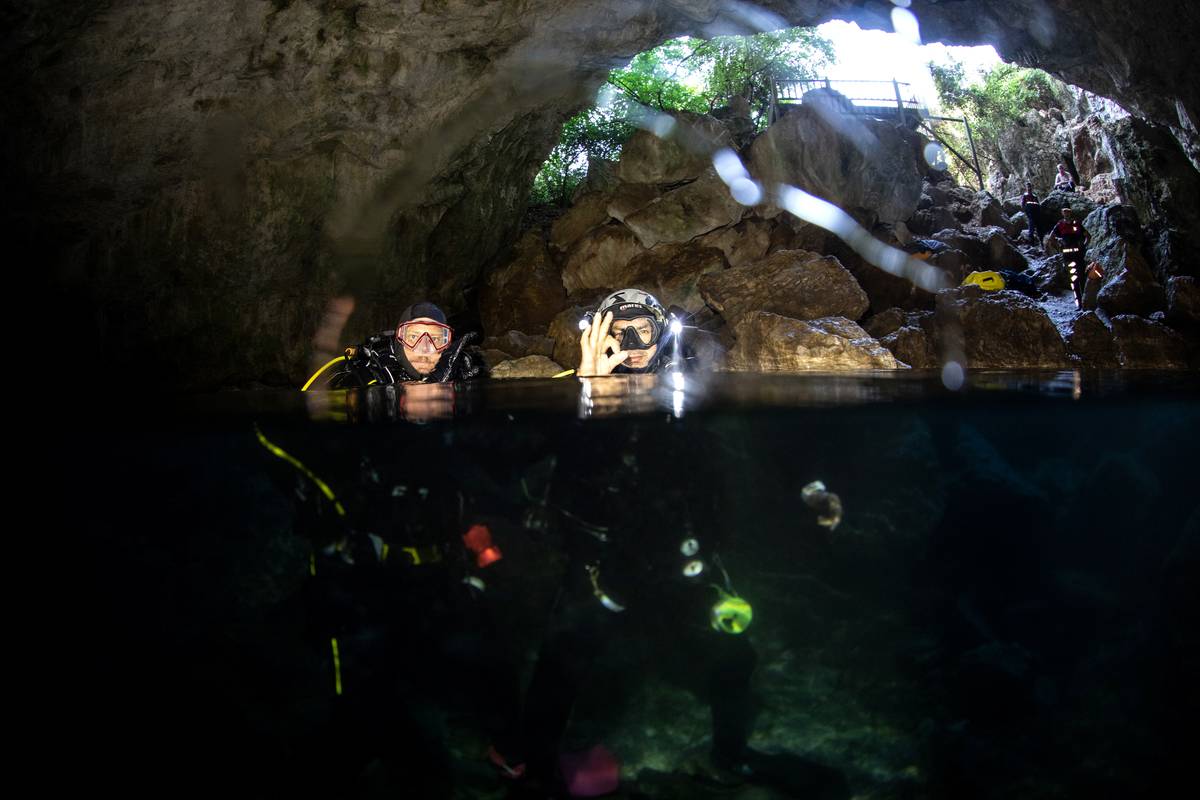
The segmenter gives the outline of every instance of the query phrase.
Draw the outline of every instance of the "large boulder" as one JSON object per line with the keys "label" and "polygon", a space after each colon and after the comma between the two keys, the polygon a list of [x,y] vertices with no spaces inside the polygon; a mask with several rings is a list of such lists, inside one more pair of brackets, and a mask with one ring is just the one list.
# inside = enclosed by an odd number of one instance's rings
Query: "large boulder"
{"label": "large boulder", "polygon": [[709,168],[695,180],[666,193],[625,217],[623,221],[645,247],[649,248],[662,243],[682,243],[713,230],[738,223],[745,212],[744,206],[732,197],[729,189],[713,169]]}
{"label": "large boulder", "polygon": [[491,377],[497,379],[530,378],[550,378],[564,371],[564,368],[549,358],[541,355],[532,355],[501,362],[492,367]]}
{"label": "large boulder", "polygon": [[808,105],[800,105],[771,126],[751,144],[748,168],[752,176],[764,186],[793,185],[846,209],[864,209],[885,222],[898,222],[912,218],[921,196],[924,162],[921,156],[922,142],[915,133],[888,122],[858,119],[835,114],[824,114]]}
{"label": "large boulder", "polygon": [[627,284],[627,266],[634,257],[641,254],[645,249],[630,230],[623,225],[614,223],[596,229],[575,243],[567,255],[561,277],[561,282],[567,292],[598,287],[622,286]]}
{"label": "large boulder", "polygon": [[[718,229],[695,240],[696,245],[721,249],[730,267],[738,267],[761,259],[767,255],[771,248],[773,232],[780,227],[785,227],[789,233],[794,233],[793,229],[778,222],[765,220],[758,217],[748,217],[734,226]],[[793,248],[775,248],[779,249],[795,249]]]}
{"label": "large boulder", "polygon": [[867,296],[852,276],[837,259],[802,250],[777,252],[760,261],[737,268],[704,275],[700,281],[700,289],[705,301],[731,324],[735,324],[742,316],[755,311],[765,311],[797,319],[813,319],[818,317],[839,316],[857,320],[865,313],[869,305]]}
{"label": "large boulder", "polygon": [[904,326],[882,337],[879,341],[897,360],[906,364],[915,369],[934,369],[940,367],[940,362],[935,345],[922,327]]}
{"label": "large boulder", "polygon": [[614,189],[609,197],[607,208],[608,215],[615,219],[624,222],[627,217],[639,211],[661,196],[664,192],[656,184],[628,183],[620,185]]}
{"label": "large boulder", "polygon": [[1186,341],[1179,333],[1160,323],[1132,315],[1120,315],[1111,320],[1114,341],[1120,363],[1123,368],[1184,369],[1189,367],[1189,349]]}
{"label": "large boulder", "polygon": [[905,368],[891,354],[854,322],[842,317],[828,317],[805,321],[756,310],[744,316],[734,326],[735,345],[728,354],[727,367],[735,371],[790,372]]}
{"label": "large boulder", "polygon": [[941,339],[942,354],[947,358],[965,360],[964,366],[974,368],[1058,368],[1069,364],[1065,347],[1057,328],[1041,306],[1018,292],[1007,290],[985,292],[974,286],[965,286],[940,291],[937,297],[936,320]]}
{"label": "large boulder", "polygon": [[594,229],[607,223],[611,217],[608,208],[610,194],[606,192],[588,192],[576,198],[569,209],[552,224],[549,237],[549,244],[558,250],[564,252],[585,235]]}
{"label": "large boulder", "polygon": [[1102,368],[1115,368],[1121,365],[1118,356],[1112,332],[1095,312],[1086,312],[1074,317],[1065,323],[1064,338],[1069,355],[1084,366]]}
{"label": "large boulder", "polygon": [[520,358],[531,355],[538,355],[549,356],[553,354],[554,341],[547,336],[532,336],[516,330],[512,330],[501,336],[494,336],[486,338],[481,345],[485,351],[491,350],[503,352],[511,358]]}
{"label": "large boulder", "polygon": [[1200,332],[1200,281],[1191,276],[1178,276],[1169,278],[1167,288],[1167,312],[1166,317],[1168,324],[1179,330],[1189,332]]}
{"label": "large boulder", "polygon": [[1041,219],[1043,228],[1047,229],[1053,226],[1061,217],[1061,210],[1065,207],[1073,208],[1076,219],[1084,219],[1097,208],[1096,203],[1084,196],[1076,192],[1052,191],[1041,199]]}
{"label": "large boulder", "polygon": [[1136,210],[1130,206],[1113,205],[1097,209],[1084,220],[1084,225],[1093,238],[1088,249],[1088,258],[1099,262],[1105,270],[1099,296],[1099,306],[1109,315],[1133,314],[1145,316],[1166,307],[1166,297],[1163,288],[1157,281],[1145,254],[1145,240]]}
{"label": "large boulder", "polygon": [[969,266],[974,269],[1002,269],[1022,271],[1028,267],[1027,259],[1008,240],[1003,227],[965,227],[960,231],[944,230],[934,234],[933,238],[949,246],[966,254]]}
{"label": "large boulder", "polygon": [[919,210],[905,223],[913,233],[923,236],[929,236],[939,231],[958,228],[961,224],[958,219],[948,207],[936,206],[931,208]]}
{"label": "large boulder", "polygon": [[573,305],[558,313],[550,323],[548,335],[554,342],[552,359],[566,369],[576,369],[580,362],[580,345],[581,331],[578,324],[586,312],[595,306]]}
{"label": "large boulder", "polygon": [[[836,258],[844,265],[867,295],[871,312],[876,314],[893,307],[908,309],[933,309],[934,294],[917,286],[909,279],[889,272],[869,262],[841,240],[834,238],[825,251]],[[953,260],[952,251],[932,257],[929,263],[943,268],[943,260]],[[954,284],[959,282],[958,270],[949,269]],[[894,240],[887,244],[899,246]]]}
{"label": "large boulder", "polygon": [[676,305],[694,314],[706,305],[699,287],[702,276],[723,271],[728,267],[724,254],[717,248],[688,244],[684,245],[664,245],[635,257],[628,263],[628,279],[613,285],[638,287],[651,293],[665,306]]}
{"label": "large boulder", "polygon": [[733,147],[733,137],[724,122],[708,116],[681,111],[659,116],[653,129],[644,129],[635,132],[623,146],[617,172],[619,179],[626,183],[667,184],[696,179],[712,166],[710,153],[721,147]]}
{"label": "large boulder", "polygon": [[519,240],[512,259],[509,263],[490,274],[479,295],[479,310],[480,320],[486,332],[493,335],[512,330],[540,333],[546,330],[551,320],[565,302],[566,294],[558,270],[551,259],[541,234],[532,230]]}

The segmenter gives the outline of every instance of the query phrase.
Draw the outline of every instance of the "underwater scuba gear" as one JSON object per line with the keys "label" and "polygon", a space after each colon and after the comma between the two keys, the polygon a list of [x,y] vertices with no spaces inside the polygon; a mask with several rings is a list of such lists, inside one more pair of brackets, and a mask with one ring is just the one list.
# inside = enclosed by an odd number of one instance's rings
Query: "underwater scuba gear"
{"label": "underwater scuba gear", "polygon": [[740,634],[748,628],[753,618],[753,610],[751,606],[745,599],[724,590],[714,584],[713,588],[718,592],[718,601],[712,606],[710,621],[713,629],[722,632],[732,634]]}

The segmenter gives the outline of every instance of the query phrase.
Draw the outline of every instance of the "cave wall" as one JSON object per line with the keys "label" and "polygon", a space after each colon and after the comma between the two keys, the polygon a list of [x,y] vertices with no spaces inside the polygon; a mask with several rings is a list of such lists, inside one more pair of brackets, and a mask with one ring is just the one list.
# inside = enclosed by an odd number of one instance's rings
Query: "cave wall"
{"label": "cave wall", "polygon": [[[0,135],[4,180],[16,197],[7,216],[20,254],[49,273],[54,290],[46,305],[96,345],[90,353],[108,369],[149,368],[166,385],[183,389],[298,381],[315,358],[312,337],[330,298],[350,294],[356,301],[344,339],[391,323],[398,307],[425,293],[458,313],[470,305],[466,294],[515,237],[532,176],[554,141],[561,121],[588,103],[608,70],[666,38],[684,33],[713,34],[845,18],[886,28],[890,3],[829,1],[738,3],[721,0],[521,0],[286,0],[187,2],[19,0],[0,11],[7,33],[0,55],[6,101]],[[1018,2],[914,0],[926,40],[994,44],[1005,58],[1054,72],[1068,81],[1109,96],[1178,139],[1195,162],[1197,86],[1176,80],[1188,58],[1197,14],[1187,2]]]}

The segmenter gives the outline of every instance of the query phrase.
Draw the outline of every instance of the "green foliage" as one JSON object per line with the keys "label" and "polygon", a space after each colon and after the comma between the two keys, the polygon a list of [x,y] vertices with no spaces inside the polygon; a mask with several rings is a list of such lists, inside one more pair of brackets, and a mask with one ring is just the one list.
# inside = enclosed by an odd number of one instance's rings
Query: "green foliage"
{"label": "green foliage", "polygon": [[[971,125],[982,169],[987,173],[1004,167],[999,145],[1001,134],[1020,122],[1027,112],[1033,109],[1044,110],[1060,106],[1061,85],[1051,76],[1039,70],[1022,68],[1009,64],[1002,64],[984,73],[978,81],[968,83],[962,63],[952,63],[944,67],[930,62],[929,68],[942,105],[946,110],[962,115]],[[966,156],[971,150],[962,126],[941,123],[938,127],[939,134]]]}
{"label": "green foliage", "polygon": [[611,71],[599,105],[565,122],[559,142],[535,178],[531,203],[566,205],[587,173],[587,159],[615,159],[646,109],[707,113],[739,96],[748,100],[754,125],[760,130],[767,125],[772,81],[816,77],[834,58],[832,43],[811,29],[797,28],[748,36],[724,36],[706,40],[682,36],[636,56],[626,68]]}

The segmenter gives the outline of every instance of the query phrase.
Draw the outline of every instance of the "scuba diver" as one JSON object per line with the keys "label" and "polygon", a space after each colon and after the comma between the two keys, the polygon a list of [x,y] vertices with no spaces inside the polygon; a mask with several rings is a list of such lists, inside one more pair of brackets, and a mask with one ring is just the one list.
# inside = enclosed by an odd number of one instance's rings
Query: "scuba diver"
{"label": "scuba diver", "polygon": [[1083,264],[1086,258],[1086,249],[1090,241],[1090,235],[1084,226],[1075,220],[1073,210],[1065,206],[1062,210],[1062,218],[1056,225],[1051,235],[1058,246],[1067,267],[1073,293],[1078,308],[1083,308],[1084,286]]}
{"label": "scuba diver", "polygon": [[638,289],[623,289],[605,297],[594,312],[588,312],[581,322],[581,360],[577,374],[582,377],[635,373],[651,373],[670,370],[685,371],[692,370],[696,355],[684,348],[681,334],[683,326],[681,314],[669,313],[653,295]]}
{"label": "scuba diver", "polygon": [[[440,454],[437,440],[400,447],[381,443],[378,430],[349,432],[363,441],[309,438],[308,464],[315,455],[329,482],[257,428],[256,435],[276,481],[297,499],[293,528],[311,542],[307,579],[302,590],[308,635],[321,657],[328,712],[319,728],[299,743],[297,779],[326,796],[355,796],[368,790],[365,784],[382,779],[422,797],[454,797],[453,774],[449,757],[427,720],[431,696],[444,704],[465,701],[491,742],[486,756],[502,779],[519,777],[524,770],[519,753],[519,677],[502,638],[498,634],[486,587],[505,556]],[[421,429],[407,429],[406,435],[419,435]]]}
{"label": "scuba diver", "polygon": [[363,387],[368,385],[419,382],[459,382],[487,376],[486,366],[481,355],[473,344],[478,335],[473,332],[455,338],[453,329],[447,324],[444,312],[437,305],[421,301],[406,308],[394,330],[387,330],[370,337],[363,343],[347,348],[344,354],[327,363],[305,383],[302,391],[308,391],[321,376],[326,375],[321,388],[336,389]]}
{"label": "scuba diver", "polygon": [[1034,245],[1038,246],[1041,242],[1040,219],[1041,208],[1039,199],[1033,190],[1032,183],[1027,181],[1025,185],[1025,193],[1021,199],[1021,207],[1028,220],[1028,231]]}

